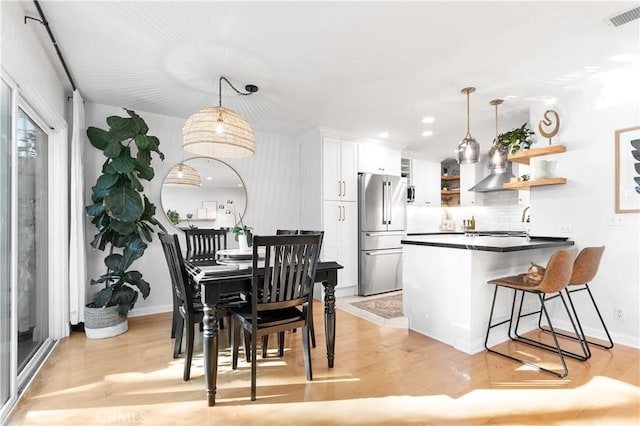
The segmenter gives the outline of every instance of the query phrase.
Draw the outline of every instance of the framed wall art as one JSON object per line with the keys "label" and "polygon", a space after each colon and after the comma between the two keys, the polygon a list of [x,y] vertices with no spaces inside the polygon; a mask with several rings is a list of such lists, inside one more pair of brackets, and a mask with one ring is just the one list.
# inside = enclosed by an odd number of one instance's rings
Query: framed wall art
{"label": "framed wall art", "polygon": [[616,213],[640,213],[640,126],[633,127],[615,130],[615,209]]}

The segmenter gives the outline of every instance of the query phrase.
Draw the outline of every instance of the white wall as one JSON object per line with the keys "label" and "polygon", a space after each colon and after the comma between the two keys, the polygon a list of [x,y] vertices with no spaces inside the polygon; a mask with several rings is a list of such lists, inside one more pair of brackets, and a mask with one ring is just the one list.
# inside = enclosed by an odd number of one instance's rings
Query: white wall
{"label": "white wall", "polygon": [[[252,227],[257,234],[273,234],[277,228],[299,228],[299,220],[299,155],[297,146],[292,138],[286,136],[256,132],[256,155],[245,159],[223,159],[237,171],[244,181],[247,189],[247,210],[244,220],[245,225]],[[162,212],[160,198],[163,178],[176,163],[194,156],[183,152],[181,143],[184,119],[166,116],[140,111],[136,111],[147,123],[150,129],[149,134],[157,136],[160,140],[160,149],[166,156],[164,163],[155,157],[152,162],[156,177],[153,181],[145,184],[145,193],[157,208],[157,216],[169,232],[177,232]],[[131,315],[140,315],[171,310],[171,290],[168,272],[159,241],[155,237],[143,257],[133,264],[151,285],[151,293],[147,299],[138,301]],[[90,200],[91,188],[99,175],[104,158],[101,152],[89,145],[85,152],[85,178],[86,198]],[[127,115],[121,108],[96,104],[86,103],[86,125],[106,128],[106,117],[112,115]],[[103,260],[106,254],[87,246],[88,277],[96,277],[104,272]],[[87,218],[87,235],[90,239],[95,233],[95,229]],[[92,296],[98,289],[90,287],[88,298]]]}
{"label": "white wall", "polygon": [[[619,76],[603,85],[595,83],[570,97],[560,97],[552,108],[559,111],[562,122],[561,130],[555,143],[565,144],[568,152],[554,156],[558,163],[557,174],[567,178],[567,184],[532,189],[530,196],[532,220],[532,233],[558,235],[561,225],[569,225],[573,231],[565,234],[574,240],[578,248],[605,245],[605,251],[599,272],[591,287],[605,321],[616,342],[640,347],[640,214],[634,213],[615,215],[614,187],[615,170],[614,163],[615,143],[614,130],[640,125],[640,83],[636,76],[621,82]],[[581,301],[579,308],[585,308],[587,334],[595,334],[599,328],[595,317]],[[535,105],[531,112],[531,122],[537,122],[548,105]],[[624,321],[614,320],[614,307],[623,309]],[[614,217],[621,217],[623,226],[609,226],[609,220]],[[582,300],[585,296],[580,294],[573,298]]]}

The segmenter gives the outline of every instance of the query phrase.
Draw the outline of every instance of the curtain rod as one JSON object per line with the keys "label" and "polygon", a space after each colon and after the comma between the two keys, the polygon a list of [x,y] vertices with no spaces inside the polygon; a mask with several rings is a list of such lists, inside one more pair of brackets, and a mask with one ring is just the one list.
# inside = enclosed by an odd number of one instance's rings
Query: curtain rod
{"label": "curtain rod", "polygon": [[74,82],[70,72],[64,59],[62,53],[52,32],[48,22],[40,5],[37,0],[33,0],[38,12],[41,19],[25,16],[25,24],[27,23],[27,19],[35,20],[45,26],[50,39],[62,64],[62,65],[74,91],[76,90],[76,86]]}

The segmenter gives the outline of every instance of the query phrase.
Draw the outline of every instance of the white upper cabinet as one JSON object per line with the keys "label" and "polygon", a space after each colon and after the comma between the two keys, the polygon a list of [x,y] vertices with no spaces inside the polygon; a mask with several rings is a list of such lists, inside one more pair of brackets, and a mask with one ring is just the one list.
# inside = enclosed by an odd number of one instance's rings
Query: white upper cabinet
{"label": "white upper cabinet", "polygon": [[434,161],[412,160],[412,183],[415,188],[415,197],[414,206],[423,206],[436,207],[440,206],[441,197],[440,196],[440,186],[441,168],[440,163]]}
{"label": "white upper cabinet", "polygon": [[468,164],[460,164],[460,206],[475,206],[477,205],[482,206],[484,203],[484,193],[477,192],[468,190],[472,187],[484,177],[484,170],[485,166],[483,162]]}
{"label": "white upper cabinet", "polygon": [[357,144],[352,142],[332,137],[323,136],[323,194],[325,200],[348,201],[357,201]]}
{"label": "white upper cabinet", "polygon": [[360,143],[358,149],[358,171],[364,173],[384,174],[386,175],[401,176],[401,152],[390,148]]}

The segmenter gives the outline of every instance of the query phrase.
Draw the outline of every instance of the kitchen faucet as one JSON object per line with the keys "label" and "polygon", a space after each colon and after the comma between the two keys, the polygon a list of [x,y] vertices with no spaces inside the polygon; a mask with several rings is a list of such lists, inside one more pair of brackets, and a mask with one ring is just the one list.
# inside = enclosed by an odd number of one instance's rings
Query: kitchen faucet
{"label": "kitchen faucet", "polygon": [[521,217],[521,222],[525,223],[525,219],[526,217],[526,222],[529,222],[530,220],[531,219],[527,218],[526,213],[530,208],[530,206],[527,206],[523,209]]}

